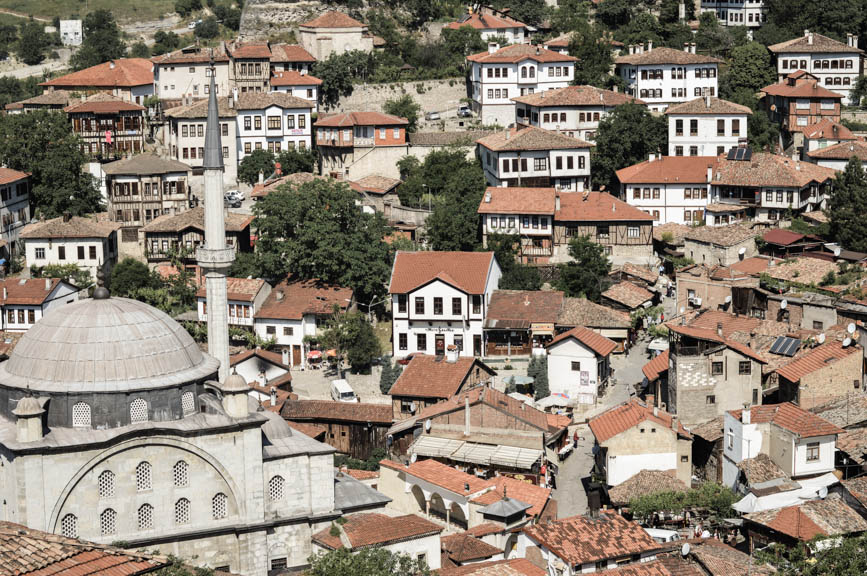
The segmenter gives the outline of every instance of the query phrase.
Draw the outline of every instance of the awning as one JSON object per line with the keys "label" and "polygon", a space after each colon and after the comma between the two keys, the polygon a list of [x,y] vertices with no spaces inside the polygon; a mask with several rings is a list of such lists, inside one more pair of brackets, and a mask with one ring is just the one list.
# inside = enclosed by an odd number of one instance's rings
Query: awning
{"label": "awning", "polygon": [[310,350],[307,354],[307,358],[310,359],[318,359],[322,357],[322,352],[319,350]]}
{"label": "awning", "polygon": [[426,435],[418,438],[409,449],[409,453],[421,456],[445,458],[450,460],[486,466],[495,465],[527,470],[532,469],[533,465],[542,458],[543,452],[539,450],[500,445],[488,445]]}
{"label": "awning", "polygon": [[514,468],[531,469],[535,463],[541,459],[543,451],[531,449],[499,445],[491,458],[491,464],[506,466]]}
{"label": "awning", "polygon": [[491,459],[497,448],[496,446],[479,444],[464,442],[463,445],[450,456],[451,459],[478,464],[487,465],[491,464]]}
{"label": "awning", "polygon": [[449,457],[465,443],[461,441],[431,436],[421,436],[410,448],[409,452],[421,456],[451,458]]}
{"label": "awning", "polygon": [[530,331],[535,335],[554,335],[554,323],[532,323],[530,327]]}

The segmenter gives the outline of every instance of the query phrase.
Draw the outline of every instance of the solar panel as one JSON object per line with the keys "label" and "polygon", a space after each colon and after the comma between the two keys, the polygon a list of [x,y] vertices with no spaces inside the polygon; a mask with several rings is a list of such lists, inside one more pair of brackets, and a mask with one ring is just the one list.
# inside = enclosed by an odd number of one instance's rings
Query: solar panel
{"label": "solar panel", "polygon": [[801,343],[799,339],[781,336],[776,339],[769,352],[776,354],[790,357],[795,355],[800,347]]}
{"label": "solar panel", "polygon": [[746,161],[751,160],[751,149],[744,147],[731,148],[727,154],[727,160]]}

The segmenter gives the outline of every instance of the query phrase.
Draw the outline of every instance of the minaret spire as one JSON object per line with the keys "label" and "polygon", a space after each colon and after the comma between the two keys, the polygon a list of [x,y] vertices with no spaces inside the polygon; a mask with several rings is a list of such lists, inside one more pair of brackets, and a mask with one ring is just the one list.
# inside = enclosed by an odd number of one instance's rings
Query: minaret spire
{"label": "minaret spire", "polygon": [[219,382],[224,382],[229,374],[228,308],[226,275],[235,257],[233,248],[226,246],[224,212],[223,185],[223,161],[221,139],[221,131],[215,81],[215,69],[212,57],[210,65],[210,83],[203,164],[204,174],[204,216],[205,238],[204,245],[199,247],[196,255],[199,265],[205,273],[207,302],[208,342],[208,353],[220,361],[219,374]]}

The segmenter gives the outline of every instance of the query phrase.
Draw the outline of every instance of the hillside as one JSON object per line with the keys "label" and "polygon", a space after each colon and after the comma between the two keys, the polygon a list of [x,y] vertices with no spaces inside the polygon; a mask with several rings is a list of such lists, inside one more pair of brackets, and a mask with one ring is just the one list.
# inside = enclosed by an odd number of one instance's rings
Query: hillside
{"label": "hillside", "polygon": [[[136,21],[158,19],[168,13],[173,13],[174,0],[88,0],[87,7],[90,11],[101,9],[109,9],[120,23],[127,23]],[[73,15],[83,15],[85,5],[84,1],[70,0],[0,0],[0,11],[6,10],[45,19],[50,21],[56,16],[67,18]]]}

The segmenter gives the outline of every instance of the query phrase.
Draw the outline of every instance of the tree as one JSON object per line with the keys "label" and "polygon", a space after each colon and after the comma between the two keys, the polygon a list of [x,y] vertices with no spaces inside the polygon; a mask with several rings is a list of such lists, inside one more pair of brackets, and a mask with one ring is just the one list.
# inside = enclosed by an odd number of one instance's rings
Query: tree
{"label": "tree", "polygon": [[632,103],[628,103],[616,107],[600,121],[596,137],[596,145],[591,162],[595,173],[594,180],[596,185],[604,185],[607,190],[618,190],[618,185],[615,172],[620,169],[646,160],[651,153],[660,154],[668,148],[668,133],[666,121],[663,116],[652,116],[645,106]]}
{"label": "tree", "polygon": [[0,77],[0,107],[5,107],[5,105],[12,102],[16,102],[29,97],[34,96],[40,92],[37,78],[32,76],[24,79],[19,79],[9,76]]}
{"label": "tree", "polygon": [[175,0],[174,7],[175,11],[182,17],[185,17],[191,14],[191,13],[202,9],[202,5],[201,0]]}
{"label": "tree", "polygon": [[157,288],[160,284],[160,279],[150,270],[146,264],[138,260],[127,257],[120,262],[112,269],[110,282],[110,286],[113,296],[129,297],[135,294],[139,289],[146,288]]}
{"label": "tree", "polygon": [[102,198],[91,175],[81,170],[86,158],[80,147],[79,139],[72,133],[70,124],[64,114],[40,111],[30,114],[8,115],[0,117],[0,163],[9,168],[31,173],[31,187],[30,199],[34,215],[43,215],[50,218],[69,212],[75,216],[100,211],[102,207]]}
{"label": "tree", "polygon": [[557,8],[553,11],[551,19],[551,25],[554,31],[560,34],[578,30],[581,26],[586,24],[588,20],[588,0],[560,0],[557,4]]}
{"label": "tree", "polygon": [[441,34],[446,51],[457,59],[463,69],[466,65],[465,57],[471,54],[479,52],[485,49],[486,44],[481,37],[480,31],[468,25],[464,25],[456,29],[448,28],[443,28]]}
{"label": "tree", "polygon": [[631,0],[605,0],[597,5],[595,15],[598,20],[611,30],[615,30],[628,24],[632,17],[635,3]]}
{"label": "tree", "polygon": [[49,44],[49,40],[47,35],[44,31],[44,24],[35,21],[32,17],[20,26],[20,30],[17,49],[18,58],[28,65],[34,65],[40,63],[44,58],[46,50]]}
{"label": "tree", "polygon": [[42,267],[30,266],[31,276],[35,278],[57,278],[70,283],[80,288],[85,288],[92,284],[93,280],[89,271],[81,269],[77,264],[72,263],[68,264],[50,264]]}
{"label": "tree", "polygon": [[169,555],[167,559],[169,564],[151,573],[154,576],[213,576],[214,572],[211,568],[192,567],[184,563],[184,561],[174,556]]}
{"label": "tree", "polygon": [[167,32],[160,30],[154,34],[154,43],[152,47],[152,55],[158,55],[174,51],[180,47],[180,37],[175,33],[171,31]]}
{"label": "tree", "polygon": [[572,261],[559,265],[560,278],[557,282],[557,287],[571,297],[584,297],[591,301],[598,302],[602,293],[606,288],[611,266],[602,246],[591,241],[590,236],[577,236],[570,241],[568,250]]}
{"label": "tree", "polygon": [[539,290],[543,284],[537,268],[517,262],[516,236],[511,234],[503,234],[495,233],[487,235],[487,250],[493,251],[502,273],[499,284],[499,288],[505,290]]}
{"label": "tree", "polygon": [[508,8],[510,17],[529,25],[536,26],[546,20],[549,14],[549,11],[545,0],[496,0],[491,4],[498,9]]}
{"label": "tree", "polygon": [[383,107],[384,113],[407,119],[409,123],[406,128],[407,132],[415,132],[417,128],[421,107],[418,103],[416,103],[410,94],[405,94],[394,99],[390,99],[386,101]]}
{"label": "tree", "polygon": [[347,58],[351,53],[338,54],[333,52],[327,59],[319,61],[315,64],[313,72],[322,82],[319,88],[319,97],[323,105],[327,109],[334,107],[339,102],[340,98],[351,95],[353,91],[352,76],[348,64]]}
{"label": "tree", "polygon": [[430,576],[431,573],[426,562],[420,562],[407,555],[393,553],[383,548],[371,548],[363,549],[357,552],[351,552],[346,547],[309,557],[310,567],[305,574],[309,576]]}
{"label": "tree", "polygon": [[222,23],[227,28],[234,31],[238,30],[240,26],[241,11],[224,4],[216,4],[213,8],[213,12],[216,19]]}
{"label": "tree", "polygon": [[533,387],[534,391],[534,399],[539,400],[550,395],[550,391],[549,387],[548,378],[547,357],[543,356],[533,355],[528,366],[527,374],[534,379]]}
{"label": "tree", "polygon": [[387,361],[383,366],[380,378],[380,389],[382,394],[386,395],[399,377],[402,372],[402,366],[395,362]]}
{"label": "tree", "polygon": [[829,203],[829,212],[831,228],[837,241],[846,249],[856,251],[867,251],[867,221],[864,217],[867,212],[867,181],[860,160],[854,157],[849,160],[845,169],[835,177],[833,191]]}
{"label": "tree", "polygon": [[744,90],[754,94],[762,88],[774,83],[777,75],[775,69],[772,65],[770,53],[764,46],[756,42],[750,42],[742,46],[738,46],[732,49],[730,63],[720,80],[720,96],[729,100],[740,90]]}
{"label": "tree", "polygon": [[366,315],[356,311],[341,312],[336,304],[333,314],[319,337],[319,341],[326,347],[336,349],[338,358],[346,358],[354,373],[369,373],[373,360],[381,355],[380,344],[375,332]]}
{"label": "tree", "polygon": [[129,56],[133,58],[149,58],[151,55],[151,49],[143,42],[139,41],[131,46],[129,52]]}
{"label": "tree", "polygon": [[598,26],[583,21],[571,36],[568,47],[569,54],[579,59],[575,64],[575,72],[574,85],[590,85],[598,87],[604,87],[608,80],[613,62],[609,43]]}
{"label": "tree", "polygon": [[853,106],[864,107],[864,97],[867,96],[867,76],[861,74],[857,79],[855,84],[850,94],[850,98]]}
{"label": "tree", "polygon": [[125,47],[121,37],[121,33],[112,13],[105,9],[99,9],[87,14],[83,22],[83,34],[84,38],[80,47],[70,60],[70,64],[76,71],[100,64],[105,62],[123,57],[125,53]]}
{"label": "tree", "polygon": [[262,149],[256,149],[244,157],[240,163],[238,169],[238,179],[243,182],[252,185],[258,183],[260,172],[266,179],[274,172],[275,164],[274,154],[268,150]]}
{"label": "tree", "polygon": [[268,277],[276,278],[290,272],[304,279],[319,279],[324,282],[353,288],[359,302],[368,302],[383,295],[390,274],[389,249],[383,238],[385,234],[385,223],[380,214],[365,214],[356,207],[357,195],[345,183],[318,179],[298,186],[284,184],[254,205],[255,225],[258,230],[257,251],[261,273]]}
{"label": "tree", "polygon": [[632,17],[627,25],[618,28],[614,30],[614,37],[625,44],[641,44],[649,41],[659,45],[662,43],[663,38],[662,34],[663,28],[655,16],[651,12],[642,11]]}
{"label": "tree", "polygon": [[478,221],[477,210],[484,194],[485,182],[480,166],[470,165],[460,170],[450,184],[436,200],[432,213],[426,221],[428,240],[433,250],[442,251],[473,251],[478,245]]}
{"label": "tree", "polygon": [[295,148],[286,150],[278,154],[275,161],[280,164],[280,167],[283,174],[292,174],[300,172],[313,173],[315,168],[316,158],[314,151],[308,148],[300,149]]}
{"label": "tree", "polygon": [[215,17],[211,16],[205,18],[196,25],[194,32],[197,38],[202,38],[209,39],[217,37],[219,34],[219,25]]}

